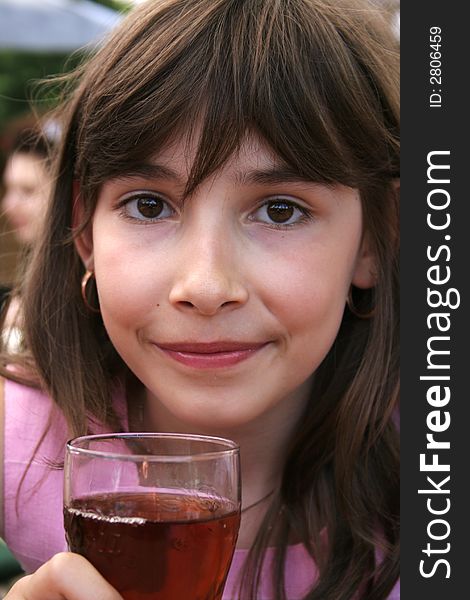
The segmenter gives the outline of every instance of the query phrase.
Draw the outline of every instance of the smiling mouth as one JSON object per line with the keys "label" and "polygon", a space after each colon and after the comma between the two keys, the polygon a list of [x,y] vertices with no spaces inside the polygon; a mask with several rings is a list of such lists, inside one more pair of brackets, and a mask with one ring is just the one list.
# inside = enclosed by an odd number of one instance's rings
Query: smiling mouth
{"label": "smiling mouth", "polygon": [[267,346],[269,342],[257,343],[225,342],[216,342],[212,343],[188,343],[166,344],[155,344],[165,355],[182,364],[194,368],[203,369],[226,368],[237,364],[250,358],[263,348]]}

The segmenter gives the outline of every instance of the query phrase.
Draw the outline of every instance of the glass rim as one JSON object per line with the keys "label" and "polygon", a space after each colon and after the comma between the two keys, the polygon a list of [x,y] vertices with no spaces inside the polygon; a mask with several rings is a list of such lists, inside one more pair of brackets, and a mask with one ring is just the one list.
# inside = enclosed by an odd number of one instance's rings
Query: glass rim
{"label": "glass rim", "polygon": [[[239,444],[227,438],[197,434],[171,433],[131,432],[117,432],[115,433],[94,434],[79,436],[68,440],[66,444],[66,455],[77,455],[100,458],[111,460],[117,460],[157,462],[176,462],[180,463],[200,461],[238,454],[240,449]],[[187,454],[126,454],[113,451],[111,452],[80,447],[78,444],[85,442],[112,440],[132,440],[141,438],[154,439],[167,439],[196,441],[216,443],[226,447],[218,450],[210,450],[191,455]]]}

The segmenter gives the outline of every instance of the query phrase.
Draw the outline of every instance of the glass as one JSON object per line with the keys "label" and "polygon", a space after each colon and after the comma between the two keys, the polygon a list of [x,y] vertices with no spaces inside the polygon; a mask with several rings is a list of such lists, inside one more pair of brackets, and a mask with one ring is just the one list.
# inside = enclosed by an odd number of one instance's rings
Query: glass
{"label": "glass", "polygon": [[214,437],[178,434],[130,434],[87,435],[67,442],[64,478],[64,522],[69,549],[86,557],[126,600],[220,600],[235,548],[240,521],[241,489],[238,445],[232,441]]}

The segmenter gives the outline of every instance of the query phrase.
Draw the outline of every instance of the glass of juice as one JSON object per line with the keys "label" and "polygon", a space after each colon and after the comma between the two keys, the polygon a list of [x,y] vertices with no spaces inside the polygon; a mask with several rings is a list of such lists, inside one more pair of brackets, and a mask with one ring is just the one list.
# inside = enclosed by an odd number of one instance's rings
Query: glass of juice
{"label": "glass of juice", "polygon": [[87,558],[126,600],[220,600],[235,548],[240,521],[241,488],[240,483],[239,448],[235,442],[221,438],[187,434],[119,433],[115,434],[82,436],[67,443],[64,478],[64,522],[69,549]]}

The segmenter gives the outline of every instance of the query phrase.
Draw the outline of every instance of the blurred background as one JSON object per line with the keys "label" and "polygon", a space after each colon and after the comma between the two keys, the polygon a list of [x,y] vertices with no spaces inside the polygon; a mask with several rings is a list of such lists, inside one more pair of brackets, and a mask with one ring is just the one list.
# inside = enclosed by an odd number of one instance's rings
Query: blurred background
{"label": "blurred background", "polygon": [[19,194],[32,193],[33,175],[26,182],[26,175],[18,174],[16,169],[10,175],[11,181],[7,184],[4,177],[9,155],[17,149],[18,143],[24,132],[36,128],[36,120],[53,107],[58,94],[53,86],[40,86],[39,81],[73,69],[82,59],[96,47],[111,28],[118,22],[134,2],[126,0],[0,0],[0,286],[11,286],[15,281],[19,256],[23,252],[24,240],[15,231],[17,223],[8,218],[5,194],[7,185],[12,188],[9,206],[13,209],[13,193],[19,203]]}

